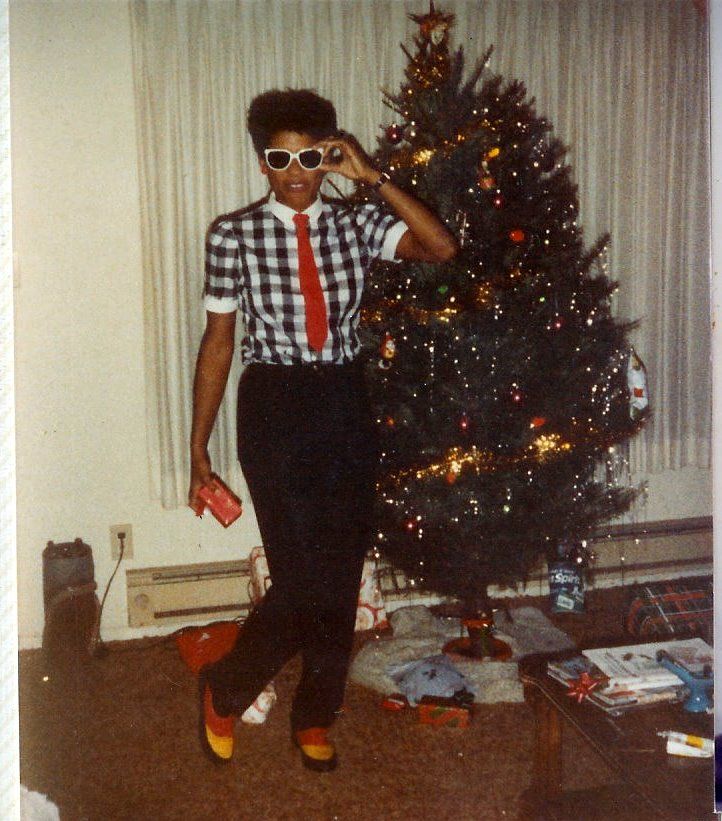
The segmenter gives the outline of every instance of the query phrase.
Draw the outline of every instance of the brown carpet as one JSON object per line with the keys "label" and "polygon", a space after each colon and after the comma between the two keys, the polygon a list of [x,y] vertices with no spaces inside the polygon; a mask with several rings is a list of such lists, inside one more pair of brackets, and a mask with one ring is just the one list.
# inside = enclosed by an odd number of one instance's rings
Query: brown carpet
{"label": "brown carpet", "polygon": [[[264,726],[238,725],[236,757],[229,766],[216,768],[202,757],[196,738],[196,681],[181,661],[173,641],[111,642],[107,657],[89,660],[69,654],[64,664],[49,670],[40,651],[23,651],[20,656],[21,783],[46,795],[59,806],[62,821],[104,821],[111,819],[201,821],[301,819],[305,821],[382,821],[399,819],[418,821],[515,819],[520,808],[520,794],[531,782],[533,727],[531,711],[525,704],[479,705],[470,729],[433,728],[418,724],[414,712],[390,713],[379,708],[379,696],[352,683],[347,690],[346,711],[333,730],[341,761],[336,773],[319,775],[303,770],[288,737],[288,710],[299,667],[293,662],[276,680],[279,699]],[[598,636],[610,637],[622,633],[622,612],[630,594],[629,588],[590,593],[586,615],[550,616],[545,599],[525,599],[518,604],[539,606],[559,626],[582,644]],[[583,787],[605,782],[607,774],[569,731],[565,735],[565,782],[570,786]]]}

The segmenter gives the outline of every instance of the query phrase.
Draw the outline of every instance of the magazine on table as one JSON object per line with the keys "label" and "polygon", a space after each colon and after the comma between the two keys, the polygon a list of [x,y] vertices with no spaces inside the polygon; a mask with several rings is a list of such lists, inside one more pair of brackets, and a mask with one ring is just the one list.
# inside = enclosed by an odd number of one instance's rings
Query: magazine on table
{"label": "magazine on table", "polygon": [[589,697],[592,703],[606,711],[616,715],[630,709],[664,703],[669,703],[679,701],[684,697],[686,690],[678,679],[678,685],[658,688],[651,688],[634,691],[621,688],[601,689],[592,691]]}
{"label": "magazine on table", "polygon": [[550,662],[547,671],[552,678],[567,686],[585,672],[601,683],[584,697],[584,702],[592,704],[607,713],[618,716],[630,710],[662,703],[679,701],[684,697],[686,690],[678,678],[676,686],[653,688],[642,690],[631,690],[627,687],[609,687],[605,676],[582,655],[564,662],[564,667],[560,669],[561,662]]}
{"label": "magazine on table", "polygon": [[680,678],[660,664],[657,660],[657,653],[663,649],[674,662],[687,669],[694,675],[702,676],[706,668],[711,668],[713,661],[712,647],[700,638],[682,639],[625,646],[583,650],[583,654],[608,680],[608,687],[620,688],[625,687],[635,690],[654,689],[680,685]]}
{"label": "magazine on table", "polygon": [[597,684],[584,699],[612,715],[619,715],[631,709],[667,702],[679,701],[685,696],[686,690],[680,678],[656,662],[656,655],[659,650],[664,650],[673,658],[695,673],[701,674],[711,662],[712,648],[699,638],[583,651],[583,655],[547,663],[548,675],[563,684],[568,686],[586,672]]}
{"label": "magazine on table", "polygon": [[583,673],[587,673],[592,679],[603,679],[606,681],[606,677],[602,671],[590,660],[581,654],[573,657],[562,660],[557,660],[548,662],[547,669],[548,674],[553,678],[565,684],[580,677]]}
{"label": "magazine on table", "polygon": [[685,691],[681,682],[677,677],[673,686],[635,690],[625,686],[610,685],[608,679],[596,665],[583,655],[563,660],[548,662],[547,672],[549,676],[567,686],[578,679],[583,673],[587,673],[592,679],[601,682],[585,697],[588,701],[607,712],[617,715],[629,709],[664,702],[679,701]]}

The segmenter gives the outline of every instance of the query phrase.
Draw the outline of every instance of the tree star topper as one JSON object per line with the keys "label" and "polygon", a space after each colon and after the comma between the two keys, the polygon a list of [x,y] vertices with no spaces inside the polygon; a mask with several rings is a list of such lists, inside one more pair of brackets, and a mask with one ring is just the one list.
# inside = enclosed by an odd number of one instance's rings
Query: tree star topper
{"label": "tree star topper", "polygon": [[430,8],[428,13],[424,15],[409,14],[409,18],[418,24],[425,39],[430,39],[436,47],[441,44],[448,36],[449,29],[455,19],[455,15],[450,13],[436,12],[433,0],[430,0]]}

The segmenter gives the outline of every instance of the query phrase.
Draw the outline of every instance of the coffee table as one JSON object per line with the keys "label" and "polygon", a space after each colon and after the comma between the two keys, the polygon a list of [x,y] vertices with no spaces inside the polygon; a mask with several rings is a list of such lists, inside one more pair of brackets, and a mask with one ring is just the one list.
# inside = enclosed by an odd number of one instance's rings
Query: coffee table
{"label": "coffee table", "polygon": [[[656,732],[670,729],[713,738],[713,718],[705,714],[694,714],[683,710],[682,703],[640,708],[614,718],[597,707],[567,696],[567,688],[546,674],[548,660],[575,656],[578,650],[561,654],[532,656],[520,661],[519,672],[527,702],[534,711],[536,730],[532,787],[524,794],[522,815],[524,819],[567,820],[628,818],[643,821],[660,818],[675,821],[696,821],[714,818],[714,759],[681,758],[666,754],[664,739],[657,736]],[[591,790],[564,791],[562,767],[562,729],[573,728],[589,747],[593,749],[618,778],[618,783]]]}

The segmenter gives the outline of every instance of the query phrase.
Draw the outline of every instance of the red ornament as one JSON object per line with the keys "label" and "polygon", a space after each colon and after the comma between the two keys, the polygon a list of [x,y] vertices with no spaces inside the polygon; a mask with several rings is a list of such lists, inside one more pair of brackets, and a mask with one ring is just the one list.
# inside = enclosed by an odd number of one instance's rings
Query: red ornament
{"label": "red ornament", "polygon": [[523,230],[517,228],[509,232],[509,238],[515,243],[520,243],[525,240],[526,236]]}
{"label": "red ornament", "polygon": [[395,425],[395,421],[393,417],[389,416],[388,416],[385,421],[386,421],[386,425],[389,427],[393,427]]}
{"label": "red ornament", "polygon": [[603,679],[596,679],[591,677],[589,673],[583,671],[577,679],[568,682],[568,696],[576,699],[577,703],[581,703],[596,687],[603,683]]}
{"label": "red ornament", "polygon": [[445,478],[446,482],[450,485],[453,485],[456,481],[458,477],[457,473],[454,472],[454,471],[450,471],[446,474]]}
{"label": "red ornament", "polygon": [[396,346],[394,338],[388,333],[386,333],[382,341],[380,348],[380,352],[381,358],[378,363],[380,368],[387,369],[391,367],[391,362],[396,354]]}
{"label": "red ornament", "polygon": [[492,203],[495,208],[500,209],[504,206],[505,202],[504,198],[500,193],[493,198]]}
{"label": "red ornament", "polygon": [[386,333],[382,341],[380,348],[380,353],[383,358],[387,360],[393,359],[396,354],[396,347],[394,338],[388,333]]}
{"label": "red ornament", "polygon": [[496,187],[496,183],[495,179],[491,176],[482,176],[479,181],[481,188],[486,191],[494,189]]}
{"label": "red ornament", "polygon": [[530,428],[538,428],[543,426],[547,422],[546,418],[542,417],[533,417],[530,424]]}
{"label": "red ornament", "polygon": [[387,128],[385,134],[386,134],[386,138],[391,144],[396,145],[400,143],[403,139],[403,130],[399,125],[394,123]]}
{"label": "red ornament", "polygon": [[467,415],[463,414],[460,419],[459,424],[460,430],[464,431],[468,430],[469,426],[469,419]]}

